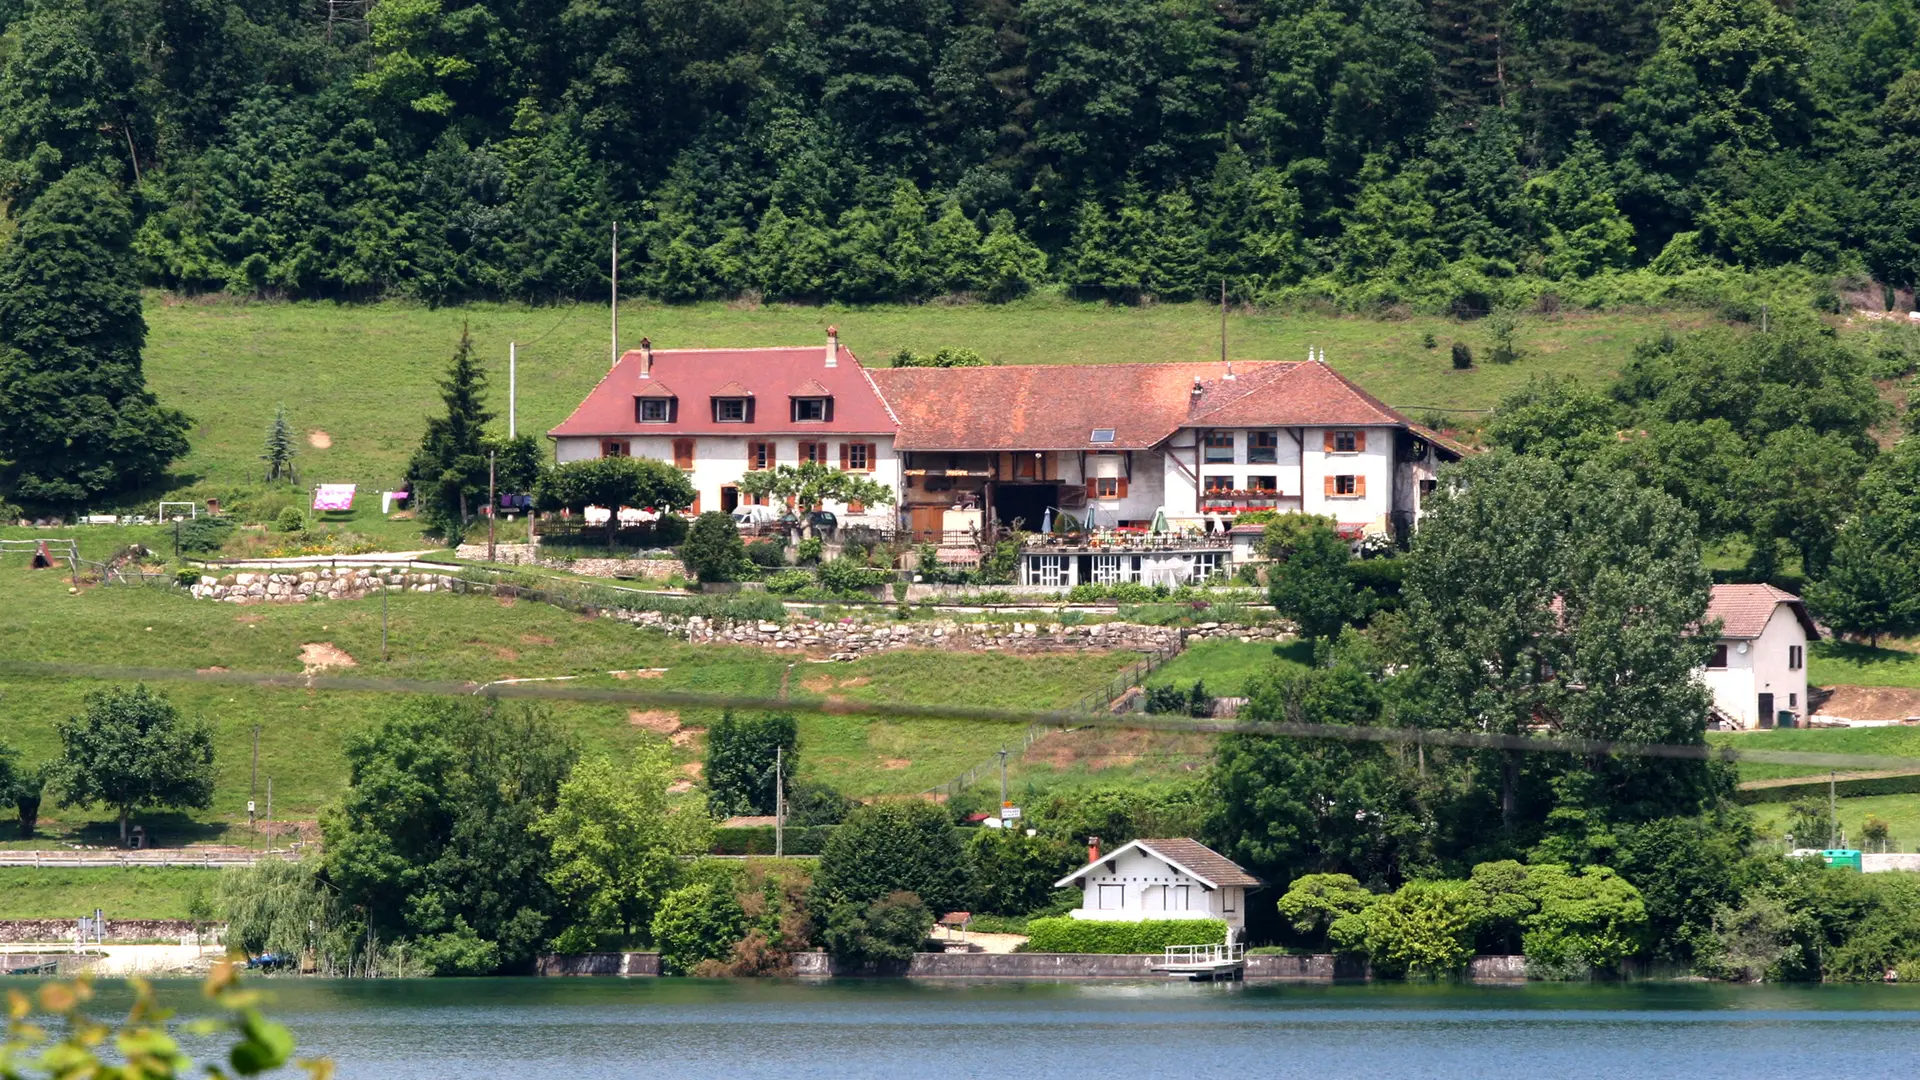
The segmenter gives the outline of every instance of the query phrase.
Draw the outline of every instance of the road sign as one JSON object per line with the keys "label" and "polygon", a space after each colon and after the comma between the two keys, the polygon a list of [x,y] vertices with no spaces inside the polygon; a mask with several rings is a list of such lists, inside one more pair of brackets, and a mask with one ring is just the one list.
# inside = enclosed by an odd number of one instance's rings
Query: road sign
{"label": "road sign", "polygon": [[1022,815],[1021,808],[1013,806],[1006,806],[1001,809],[1001,816],[1002,820],[1010,821],[1019,819]]}

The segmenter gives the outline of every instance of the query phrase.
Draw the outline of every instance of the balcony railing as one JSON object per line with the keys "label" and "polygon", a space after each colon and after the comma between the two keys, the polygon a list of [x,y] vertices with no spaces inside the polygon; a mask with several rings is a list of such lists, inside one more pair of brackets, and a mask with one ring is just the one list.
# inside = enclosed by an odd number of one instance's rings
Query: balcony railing
{"label": "balcony railing", "polygon": [[1154,533],[1123,530],[1100,530],[1089,534],[1031,534],[1025,539],[1024,550],[1063,553],[1109,553],[1120,554],[1225,550],[1231,547],[1230,537],[1225,533]]}

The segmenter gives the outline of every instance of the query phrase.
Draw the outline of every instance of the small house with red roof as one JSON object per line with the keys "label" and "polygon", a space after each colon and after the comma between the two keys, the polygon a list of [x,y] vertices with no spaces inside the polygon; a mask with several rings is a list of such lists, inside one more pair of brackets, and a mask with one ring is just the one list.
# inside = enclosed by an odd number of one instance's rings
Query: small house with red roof
{"label": "small house with red roof", "polygon": [[1418,425],[1320,362],[1150,363],[865,369],[830,329],[826,348],[655,349],[648,343],[626,353],[573,414],[551,432],[559,461],[625,453],[671,460],[690,473],[704,508],[732,511],[743,500],[736,485],[745,472],[809,460],[866,473],[897,491],[896,507],[828,507],[846,520],[907,532],[917,541],[968,547],[1000,526],[1035,532],[1069,519],[1079,539],[1040,536],[1021,556],[1020,584],[1064,587],[1085,583],[1177,584],[1225,572],[1251,552],[1249,540],[1230,531],[1235,515],[1260,509],[1330,516],[1348,537],[1405,532],[1416,521],[1441,462],[1459,457],[1462,449]]}
{"label": "small house with red roof", "polygon": [[1706,619],[1721,625],[1702,679],[1713,693],[1715,717],[1722,727],[1737,729],[1772,728],[1786,715],[1797,725],[1811,712],[1808,702],[1807,647],[1821,635],[1800,597],[1765,584],[1721,584],[1712,587]]}

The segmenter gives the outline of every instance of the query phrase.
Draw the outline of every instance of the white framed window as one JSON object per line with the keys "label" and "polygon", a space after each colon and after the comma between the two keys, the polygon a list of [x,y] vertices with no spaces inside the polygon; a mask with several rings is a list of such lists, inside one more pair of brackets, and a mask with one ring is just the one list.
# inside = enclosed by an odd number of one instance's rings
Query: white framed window
{"label": "white framed window", "polygon": [[1788,670],[1800,670],[1804,665],[1804,646],[1793,645],[1788,647]]}
{"label": "white framed window", "polygon": [[847,443],[848,471],[871,471],[873,465],[869,450],[869,444],[861,443]]}
{"label": "white framed window", "polygon": [[1235,439],[1232,431],[1210,431],[1205,435],[1202,461],[1206,463],[1233,463],[1235,459]]}
{"label": "white framed window", "polygon": [[1167,910],[1180,911],[1186,911],[1191,909],[1191,885],[1182,884],[1167,887],[1168,898]]}
{"label": "white framed window", "polygon": [[1218,574],[1224,573],[1227,565],[1228,553],[1223,551],[1198,552],[1194,555],[1192,567],[1192,581],[1202,582]]}
{"label": "white framed window", "polygon": [[1124,884],[1115,884],[1101,883],[1096,885],[1096,898],[1097,910],[1121,910],[1124,906]]}
{"label": "white framed window", "polygon": [[1094,583],[1111,584],[1140,581],[1140,556],[1102,554],[1091,556],[1091,579]]}
{"label": "white framed window", "polygon": [[798,422],[825,422],[827,407],[827,398],[815,398],[797,398],[793,400],[793,421]]}
{"label": "white framed window", "polygon": [[665,423],[670,421],[669,400],[662,398],[638,398],[636,421],[646,423]]}
{"label": "white framed window", "polygon": [[1358,476],[1342,474],[1333,477],[1333,489],[1331,493],[1335,496],[1354,496],[1359,495]]}
{"label": "white framed window", "polygon": [[1235,894],[1237,890],[1233,888],[1225,888],[1221,890],[1222,898],[1222,910],[1226,913],[1234,913],[1236,906]]}
{"label": "white framed window", "polygon": [[1040,555],[1029,558],[1029,583],[1042,586],[1055,587],[1064,587],[1070,584],[1070,578],[1068,556],[1060,555]]}
{"label": "white framed window", "polygon": [[745,399],[739,398],[717,398],[715,402],[715,422],[732,423],[745,423],[747,414],[747,404]]}
{"label": "white framed window", "polygon": [[1351,430],[1336,430],[1331,433],[1332,452],[1339,453],[1354,453],[1360,451],[1358,432]]}

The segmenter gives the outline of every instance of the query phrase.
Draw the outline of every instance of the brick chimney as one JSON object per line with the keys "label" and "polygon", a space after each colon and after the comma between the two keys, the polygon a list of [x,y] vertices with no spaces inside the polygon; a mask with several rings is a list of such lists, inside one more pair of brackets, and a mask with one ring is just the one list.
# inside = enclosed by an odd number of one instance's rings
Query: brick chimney
{"label": "brick chimney", "polygon": [[1101,856],[1100,847],[1100,838],[1096,836],[1090,836],[1088,839],[1088,861],[1090,865],[1098,862]]}
{"label": "brick chimney", "polygon": [[653,359],[650,339],[643,337],[640,343],[640,349],[642,356],[642,360],[639,378],[644,379],[650,379]]}
{"label": "brick chimney", "polygon": [[825,357],[825,367],[830,368],[837,368],[838,339],[836,326],[828,326],[828,342]]}

